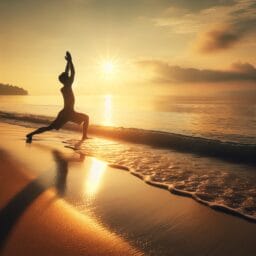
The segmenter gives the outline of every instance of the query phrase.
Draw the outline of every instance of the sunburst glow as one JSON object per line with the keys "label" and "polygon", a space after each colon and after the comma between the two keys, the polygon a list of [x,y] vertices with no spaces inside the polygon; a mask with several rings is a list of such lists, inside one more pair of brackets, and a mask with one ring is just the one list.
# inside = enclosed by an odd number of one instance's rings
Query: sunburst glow
{"label": "sunburst glow", "polygon": [[115,69],[115,63],[114,65],[113,61],[109,60],[106,60],[102,62],[102,70],[104,74],[109,74],[107,75],[114,73]]}

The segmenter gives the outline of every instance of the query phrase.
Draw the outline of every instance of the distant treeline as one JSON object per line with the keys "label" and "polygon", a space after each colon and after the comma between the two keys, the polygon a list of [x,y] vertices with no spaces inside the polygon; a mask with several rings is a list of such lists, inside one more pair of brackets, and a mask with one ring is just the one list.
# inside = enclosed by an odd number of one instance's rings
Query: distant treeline
{"label": "distant treeline", "polygon": [[0,83],[0,95],[28,95],[28,92],[22,88],[15,86],[7,84],[4,84]]}

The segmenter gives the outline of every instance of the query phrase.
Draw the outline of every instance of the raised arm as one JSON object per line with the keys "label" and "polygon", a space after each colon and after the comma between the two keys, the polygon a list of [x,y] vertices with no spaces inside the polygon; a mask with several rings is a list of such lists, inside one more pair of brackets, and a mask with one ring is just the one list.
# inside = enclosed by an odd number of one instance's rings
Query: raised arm
{"label": "raised arm", "polygon": [[65,69],[65,73],[67,73],[68,75],[69,71],[69,63],[68,59],[66,65]]}
{"label": "raised arm", "polygon": [[73,83],[74,80],[75,74],[74,64],[73,66],[72,58],[69,63],[70,71],[70,77]]}
{"label": "raised arm", "polygon": [[66,57],[65,57],[67,61],[67,63],[65,71],[67,73],[69,73],[69,69],[70,71],[70,78],[72,82],[74,81],[75,73],[74,65],[73,64],[71,55],[67,50],[66,55]]}

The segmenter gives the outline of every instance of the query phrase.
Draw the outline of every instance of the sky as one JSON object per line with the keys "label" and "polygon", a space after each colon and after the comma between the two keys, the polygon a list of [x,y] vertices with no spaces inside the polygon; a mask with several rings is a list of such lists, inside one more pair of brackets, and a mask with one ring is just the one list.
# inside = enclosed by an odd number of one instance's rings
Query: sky
{"label": "sky", "polygon": [[239,92],[246,94],[256,93],[256,0],[102,0],[0,0],[0,7],[0,82],[20,86],[26,89],[33,95],[58,94],[61,86],[57,79],[59,74],[64,70],[65,64],[64,56],[67,49],[71,52],[76,69],[75,92],[81,94],[182,95],[217,95],[224,92]]}

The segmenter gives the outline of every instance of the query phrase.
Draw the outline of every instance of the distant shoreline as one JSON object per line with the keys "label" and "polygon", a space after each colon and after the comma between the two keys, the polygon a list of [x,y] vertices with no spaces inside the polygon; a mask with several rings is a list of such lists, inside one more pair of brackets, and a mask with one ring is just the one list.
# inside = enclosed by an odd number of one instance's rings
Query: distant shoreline
{"label": "distant shoreline", "polygon": [[7,84],[4,84],[0,83],[0,95],[8,96],[9,95],[28,95],[28,91],[27,91],[24,89],[20,87]]}

